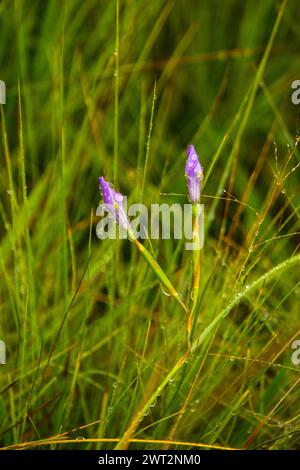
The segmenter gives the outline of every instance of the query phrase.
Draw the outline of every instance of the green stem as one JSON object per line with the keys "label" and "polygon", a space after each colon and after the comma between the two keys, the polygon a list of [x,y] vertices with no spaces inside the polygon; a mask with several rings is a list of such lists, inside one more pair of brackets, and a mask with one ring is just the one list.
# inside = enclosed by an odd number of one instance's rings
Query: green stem
{"label": "green stem", "polygon": [[201,273],[201,260],[200,237],[199,214],[197,210],[197,204],[193,204],[192,213],[193,223],[193,243],[196,244],[196,248],[193,251],[193,279],[191,295],[192,295],[192,306],[190,311],[187,317],[186,326],[188,347],[190,351],[191,345],[192,323],[193,319],[193,315],[196,308],[199,294],[200,283]]}
{"label": "green stem", "polygon": [[193,204],[193,242],[199,246],[193,251],[193,274],[192,297],[193,301],[192,303],[191,314],[193,314],[195,310],[197,304],[199,292],[200,285],[201,271],[201,257],[200,240],[200,236],[199,215],[197,212],[197,204]]}
{"label": "green stem", "polygon": [[188,308],[166,275],[155,259],[153,257],[149,251],[137,240],[135,238],[131,238],[131,240],[135,245],[138,249],[153,271],[156,275],[159,280],[166,288],[170,294],[170,295],[174,297],[186,313],[186,314],[190,313]]}
{"label": "green stem", "polygon": [[187,350],[189,354],[191,347],[190,335],[191,331],[191,313],[189,309],[162,269],[157,262],[153,257],[149,251],[137,240],[129,230],[129,239],[133,242],[149,265],[163,286],[167,289],[171,296],[175,298],[185,312],[186,320],[186,332]]}

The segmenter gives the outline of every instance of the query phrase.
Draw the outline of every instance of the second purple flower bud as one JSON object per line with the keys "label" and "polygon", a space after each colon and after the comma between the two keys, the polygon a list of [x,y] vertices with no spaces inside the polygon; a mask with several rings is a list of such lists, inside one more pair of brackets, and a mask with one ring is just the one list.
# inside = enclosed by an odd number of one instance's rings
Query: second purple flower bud
{"label": "second purple flower bud", "polygon": [[187,157],[185,169],[185,173],[187,180],[187,184],[189,193],[189,197],[192,203],[196,203],[200,201],[202,180],[203,180],[203,169],[201,165],[197,154],[193,145],[190,145],[187,150]]}

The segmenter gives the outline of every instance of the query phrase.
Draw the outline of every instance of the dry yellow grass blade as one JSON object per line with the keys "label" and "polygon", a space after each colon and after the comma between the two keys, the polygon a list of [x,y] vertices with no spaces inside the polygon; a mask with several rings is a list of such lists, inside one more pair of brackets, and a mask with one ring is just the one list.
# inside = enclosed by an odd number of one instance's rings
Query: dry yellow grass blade
{"label": "dry yellow grass blade", "polygon": [[[60,444],[78,444],[83,442],[88,443],[115,443],[120,442],[120,438],[94,438],[82,439],[84,438],[76,439],[50,439],[45,440],[33,441],[0,448],[0,450],[19,450],[26,449],[30,447],[35,447],[47,445]],[[131,443],[156,444],[159,445],[178,445],[194,447],[199,448],[206,448],[220,450],[240,450],[236,448],[224,447],[220,445],[215,445],[203,443],[190,442],[182,441],[164,440],[146,439],[141,439],[133,438],[128,440]]]}

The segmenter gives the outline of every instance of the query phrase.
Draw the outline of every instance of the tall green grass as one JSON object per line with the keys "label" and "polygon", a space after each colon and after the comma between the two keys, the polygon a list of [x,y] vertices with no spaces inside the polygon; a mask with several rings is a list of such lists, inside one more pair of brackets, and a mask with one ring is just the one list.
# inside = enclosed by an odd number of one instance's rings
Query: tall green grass
{"label": "tall green grass", "polygon": [[[7,104],[1,106],[0,293],[0,337],[7,345],[7,365],[0,365],[0,447],[101,449],[114,448],[205,448],[296,449],[299,445],[300,418],[299,409],[300,367],[292,363],[292,341],[300,338],[299,170],[298,133],[300,108],[291,103],[291,81],[300,78],[298,7],[296,0],[255,2],[251,0],[151,1],[50,1],[4,0],[0,6],[0,79],[7,83]],[[102,174],[128,197],[128,203],[188,202],[184,171],[186,146],[193,141],[205,171],[202,201],[205,205],[205,241],[202,256],[200,293],[193,308],[192,349],[189,357],[185,357],[185,317],[174,298],[166,296],[156,276],[131,242],[97,239],[95,211],[100,199],[97,177]],[[152,240],[144,243],[186,303],[191,304],[193,261],[181,240]]]}

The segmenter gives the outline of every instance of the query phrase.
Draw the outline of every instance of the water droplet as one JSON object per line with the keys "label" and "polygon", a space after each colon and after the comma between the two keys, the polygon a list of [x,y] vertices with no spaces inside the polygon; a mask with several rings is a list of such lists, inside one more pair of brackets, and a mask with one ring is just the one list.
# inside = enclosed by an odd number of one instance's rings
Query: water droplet
{"label": "water droplet", "polygon": [[164,295],[169,297],[171,296],[170,292],[165,289],[161,284],[160,286],[161,290]]}
{"label": "water droplet", "polygon": [[115,196],[114,194],[115,201],[120,202],[122,202],[124,198],[122,194],[120,193],[115,193]]}
{"label": "water droplet", "polygon": [[155,407],[157,403],[157,399],[155,398],[152,403],[151,402],[150,408],[154,408]]}

